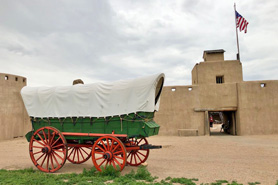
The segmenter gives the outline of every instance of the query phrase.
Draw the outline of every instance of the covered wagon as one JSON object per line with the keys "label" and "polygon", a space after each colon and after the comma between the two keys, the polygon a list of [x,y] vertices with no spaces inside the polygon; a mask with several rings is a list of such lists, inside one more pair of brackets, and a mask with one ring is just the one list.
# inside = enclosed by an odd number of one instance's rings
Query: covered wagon
{"label": "covered wagon", "polygon": [[113,82],[86,84],[80,84],[72,86],[48,87],[25,87],[20,91],[27,111],[30,117],[32,125],[32,130],[25,135],[29,143],[29,151],[31,159],[35,166],[40,170],[46,172],[54,172],[60,169],[68,159],[71,163],[79,164],[84,162],[91,158],[97,170],[101,171],[110,165],[117,169],[122,170],[127,165],[138,166],[146,161],[149,155],[149,149],[161,148],[161,146],[150,145],[146,138],[158,134],[160,126],[153,120],[155,112],[158,111],[160,96],[163,87],[164,79],[164,73],[130,80],[125,80]]}

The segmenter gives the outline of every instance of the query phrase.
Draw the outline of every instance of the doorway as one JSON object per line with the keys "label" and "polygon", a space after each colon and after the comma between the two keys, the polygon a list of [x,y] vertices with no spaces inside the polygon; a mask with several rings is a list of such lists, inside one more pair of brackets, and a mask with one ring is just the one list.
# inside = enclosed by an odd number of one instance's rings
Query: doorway
{"label": "doorway", "polygon": [[236,122],[235,111],[210,111],[208,115],[209,116],[208,121],[209,119],[209,127],[210,135],[222,135],[220,136],[227,135],[236,135]]}

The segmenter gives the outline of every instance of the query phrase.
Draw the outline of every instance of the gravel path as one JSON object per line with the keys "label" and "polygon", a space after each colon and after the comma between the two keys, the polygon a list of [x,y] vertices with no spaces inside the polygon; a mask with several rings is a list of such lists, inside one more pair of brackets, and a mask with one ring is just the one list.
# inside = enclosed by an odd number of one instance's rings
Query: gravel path
{"label": "gravel path", "polygon": [[[278,178],[278,135],[256,136],[241,136],[215,135],[210,137],[206,136],[192,137],[175,137],[155,136],[149,138],[149,143],[156,145],[163,145],[162,149],[151,150],[149,158],[147,161],[148,165],[148,169],[152,174],[160,179],[170,176],[175,177],[198,178],[198,183],[207,182],[212,182],[216,180],[226,180],[230,181],[234,180],[246,184],[249,182],[259,182],[265,185],[275,185]],[[28,151],[28,142],[23,138],[18,138],[12,140],[0,142],[0,169],[22,169],[34,166],[30,159]],[[58,171],[59,173],[82,172],[83,168],[90,169],[93,165],[92,161],[90,160],[83,164],[75,165],[68,162]],[[127,173],[136,168],[128,166],[124,169],[123,173]]]}

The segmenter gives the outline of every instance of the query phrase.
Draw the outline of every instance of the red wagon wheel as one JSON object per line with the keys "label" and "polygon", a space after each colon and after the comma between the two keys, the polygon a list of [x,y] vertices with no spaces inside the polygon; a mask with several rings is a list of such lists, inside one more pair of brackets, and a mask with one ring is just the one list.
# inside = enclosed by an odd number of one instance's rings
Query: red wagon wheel
{"label": "red wagon wheel", "polygon": [[98,139],[94,144],[92,150],[92,160],[95,166],[98,171],[102,171],[101,165],[102,166],[103,164],[103,168],[106,169],[108,165],[112,165],[115,170],[119,170],[122,171],[126,164],[126,151],[125,147],[121,141],[117,138],[112,136],[103,136]]}
{"label": "red wagon wheel", "polygon": [[29,145],[30,156],[32,161],[36,167],[40,170],[44,172],[54,172],[60,169],[64,164],[66,160],[67,156],[67,143],[63,135],[56,128],[52,127],[42,127],[35,132],[31,138]]}
{"label": "red wagon wheel", "polygon": [[68,147],[68,155],[67,159],[72,163],[76,164],[80,164],[85,162],[91,157],[91,153],[92,147],[76,146],[72,146]]}
{"label": "red wagon wheel", "polygon": [[[132,166],[138,166],[145,162],[147,159],[149,155],[149,149],[138,149],[140,150],[136,150],[126,151],[128,152],[127,157],[127,163]],[[135,146],[148,145],[148,142],[146,138],[139,138],[137,139],[133,138],[129,138],[128,142],[129,146]]]}

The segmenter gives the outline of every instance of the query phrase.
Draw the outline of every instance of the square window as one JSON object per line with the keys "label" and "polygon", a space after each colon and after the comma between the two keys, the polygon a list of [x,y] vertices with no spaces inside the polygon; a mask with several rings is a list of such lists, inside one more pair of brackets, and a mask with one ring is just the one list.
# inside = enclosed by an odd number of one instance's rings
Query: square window
{"label": "square window", "polygon": [[192,87],[188,87],[188,91],[192,91]]}
{"label": "square window", "polygon": [[8,80],[10,78],[7,76],[5,76],[5,80]]}
{"label": "square window", "polygon": [[224,76],[216,76],[216,83],[219,84],[224,83]]}
{"label": "square window", "polygon": [[262,88],[267,86],[266,85],[265,83],[261,83],[260,85]]}

